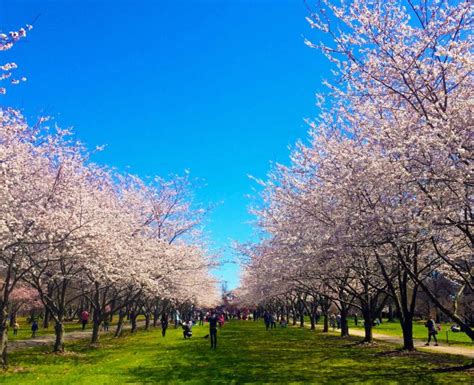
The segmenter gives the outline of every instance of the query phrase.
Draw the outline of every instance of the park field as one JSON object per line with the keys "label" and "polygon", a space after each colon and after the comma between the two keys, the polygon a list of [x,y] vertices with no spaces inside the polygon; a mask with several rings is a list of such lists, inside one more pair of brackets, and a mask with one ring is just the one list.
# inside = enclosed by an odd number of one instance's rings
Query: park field
{"label": "park field", "polygon": [[[438,334],[438,340],[443,343],[468,347],[472,347],[473,344],[469,337],[464,333],[455,333],[449,330],[453,323],[440,323],[441,329]],[[403,335],[399,321],[388,322],[385,318],[382,323],[383,324],[378,325],[373,328],[373,332],[393,336],[402,337]],[[413,324],[413,337],[417,340],[427,340],[427,329],[424,325],[426,321],[415,321]],[[352,316],[349,320],[349,328],[362,330],[364,329],[363,322],[359,322],[357,327],[355,325]]]}
{"label": "park field", "polygon": [[246,321],[234,321],[227,324],[219,331],[218,350],[212,351],[209,346],[209,340],[203,338],[207,331],[207,327],[195,327],[193,339],[183,340],[180,329],[170,329],[166,337],[162,339],[160,330],[140,331],[135,335],[126,335],[119,339],[103,335],[100,348],[90,348],[87,341],[70,342],[67,346],[68,352],[61,355],[53,354],[45,347],[11,352],[9,370],[0,375],[0,383],[15,384],[110,384],[133,383],[191,384],[294,383],[309,383],[342,384],[352,383],[385,384],[473,384],[474,373],[470,371],[447,371],[446,369],[468,364],[469,360],[461,357],[417,352],[408,354],[395,351],[393,346],[379,343],[374,346],[359,346],[356,338],[343,339],[334,335],[325,335],[305,329],[291,328],[266,331],[261,323]]}

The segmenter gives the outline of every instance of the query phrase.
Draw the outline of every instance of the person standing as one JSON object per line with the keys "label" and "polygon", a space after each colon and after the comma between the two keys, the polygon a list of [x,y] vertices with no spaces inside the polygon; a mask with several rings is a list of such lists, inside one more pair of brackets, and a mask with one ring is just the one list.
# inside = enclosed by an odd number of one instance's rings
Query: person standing
{"label": "person standing", "polygon": [[163,312],[161,319],[162,335],[162,337],[165,337],[167,328],[168,328],[168,316],[164,313]]}
{"label": "person standing", "polygon": [[429,346],[432,336],[435,342],[435,346],[438,346],[437,338],[436,336],[438,332],[437,330],[435,321],[433,319],[429,319],[425,324],[425,328],[426,326],[428,330],[428,340],[425,346]]}
{"label": "person standing", "polygon": [[270,319],[270,314],[267,312],[265,312],[263,316],[265,325],[267,332],[269,329],[271,320]]}
{"label": "person standing", "polygon": [[217,334],[218,318],[214,311],[210,316],[209,321],[209,328],[211,344],[211,349],[216,349],[217,347]]}
{"label": "person standing", "polygon": [[18,322],[15,321],[15,322],[13,326],[13,335],[16,336],[17,336],[19,328],[19,326]]}
{"label": "person standing", "polygon": [[201,310],[199,314],[199,326],[203,326],[204,324],[204,314],[202,310]]}
{"label": "person standing", "polygon": [[270,314],[270,328],[272,329],[276,328],[276,316],[274,314]]}
{"label": "person standing", "polygon": [[89,316],[89,312],[86,310],[84,310],[81,314],[82,330],[85,330],[85,328],[88,322]]}
{"label": "person standing", "polygon": [[32,332],[32,338],[36,337],[37,332],[39,327],[38,328],[38,324],[36,320],[33,320],[31,328]]}

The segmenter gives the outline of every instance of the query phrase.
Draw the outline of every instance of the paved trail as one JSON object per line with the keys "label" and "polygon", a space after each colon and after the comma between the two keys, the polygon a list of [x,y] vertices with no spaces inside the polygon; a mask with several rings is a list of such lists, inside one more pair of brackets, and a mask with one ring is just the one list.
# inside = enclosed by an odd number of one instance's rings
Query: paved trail
{"label": "paved trail", "polygon": [[[428,346],[425,346],[425,341],[415,339],[414,342],[415,348],[421,351],[427,351],[436,353],[440,353],[458,355],[466,356],[466,357],[474,359],[474,346],[470,347],[448,345],[441,343],[437,346],[432,345]],[[403,339],[399,337],[383,334],[377,333],[373,333],[373,339],[397,345],[403,345]],[[354,329],[350,329],[348,333],[352,336],[364,337],[365,335],[364,330]],[[338,330],[332,333],[339,334]]]}
{"label": "paved trail", "polygon": [[[54,345],[55,338],[54,334],[48,334],[46,335],[38,336],[38,337],[29,339],[8,341],[8,347],[9,351],[18,350],[26,348],[36,347],[41,346],[50,346]],[[67,342],[84,339],[90,338],[92,333],[92,329],[90,328],[84,331],[65,332],[65,342]],[[110,331],[100,331],[101,335],[106,334],[115,333],[115,327],[110,327]],[[128,323],[124,323],[123,330],[129,330],[132,326]],[[146,323],[143,321],[137,321],[137,328],[142,326]]]}
{"label": "paved trail", "polygon": [[[438,346],[424,346],[425,341],[419,340],[415,340],[415,347],[422,351],[427,351],[437,353],[441,353],[466,356],[474,359],[474,347],[470,347],[447,345],[442,343]],[[9,341],[9,350],[15,350],[39,346],[50,346],[54,344],[54,334],[42,336],[32,339]],[[397,345],[403,345],[403,339],[395,336],[377,333],[373,333],[373,339]],[[91,329],[84,331],[78,331],[66,333],[65,338],[66,342],[89,338],[91,337]],[[354,336],[363,337],[365,331],[356,329],[350,329],[350,335]],[[101,334],[112,333],[116,330],[112,327],[109,332],[101,332]],[[136,325],[140,327],[144,325],[144,321],[139,321]],[[130,329],[131,325],[125,323],[124,330]],[[305,324],[308,328],[309,324]],[[335,334],[339,332],[334,331]]]}

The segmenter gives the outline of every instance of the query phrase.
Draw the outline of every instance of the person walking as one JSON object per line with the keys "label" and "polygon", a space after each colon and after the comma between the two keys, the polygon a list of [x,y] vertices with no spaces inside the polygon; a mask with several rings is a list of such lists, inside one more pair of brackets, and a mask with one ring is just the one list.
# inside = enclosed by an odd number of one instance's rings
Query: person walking
{"label": "person walking", "polygon": [[19,328],[19,326],[18,322],[15,321],[15,322],[13,326],[13,335],[16,336],[17,336]]}
{"label": "person walking", "polygon": [[270,314],[270,328],[272,329],[276,328],[276,316],[274,314]]}
{"label": "person walking", "polygon": [[267,312],[265,312],[263,316],[266,329],[268,331],[270,327],[270,314]]}
{"label": "person walking", "polygon": [[163,313],[161,319],[161,323],[162,333],[162,337],[165,337],[167,328],[168,328],[168,318],[167,314]]}
{"label": "person walking", "polygon": [[204,324],[204,312],[201,310],[199,314],[199,326],[203,326]]}
{"label": "person walking", "polygon": [[84,331],[88,322],[89,316],[89,312],[86,310],[84,310],[81,314],[82,330]]}
{"label": "person walking", "polygon": [[38,328],[38,324],[36,320],[33,320],[31,328],[32,332],[32,338],[36,337],[37,332],[39,327]]}
{"label": "person walking", "polygon": [[214,311],[210,316],[209,321],[209,328],[211,344],[211,349],[216,349],[217,347],[217,332],[218,320],[217,316]]}
{"label": "person walking", "polygon": [[429,319],[425,324],[425,328],[426,326],[428,330],[428,340],[425,346],[429,346],[432,336],[435,342],[434,346],[438,346],[437,338],[436,336],[438,332],[437,329],[435,321],[433,319]]}

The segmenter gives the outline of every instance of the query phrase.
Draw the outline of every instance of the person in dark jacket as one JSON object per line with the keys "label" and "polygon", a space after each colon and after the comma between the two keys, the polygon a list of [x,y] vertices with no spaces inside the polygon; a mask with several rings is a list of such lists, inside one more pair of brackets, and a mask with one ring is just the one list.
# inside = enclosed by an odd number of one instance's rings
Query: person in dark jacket
{"label": "person in dark jacket", "polygon": [[209,328],[211,344],[211,349],[216,349],[217,345],[217,327],[219,323],[217,315],[216,315],[214,311],[209,318]]}
{"label": "person in dark jacket", "polygon": [[428,330],[428,340],[426,344],[424,345],[429,346],[432,336],[435,342],[435,346],[438,346],[437,338],[436,336],[438,332],[437,329],[435,321],[433,319],[429,319],[425,324],[425,326]]}
{"label": "person in dark jacket", "polygon": [[167,314],[163,313],[160,321],[161,323],[162,333],[162,337],[165,337],[167,328],[168,328],[168,318]]}
{"label": "person in dark jacket", "polygon": [[182,325],[183,331],[183,335],[185,339],[187,338],[191,338],[192,336],[192,321],[187,321],[189,322],[184,322]]}

